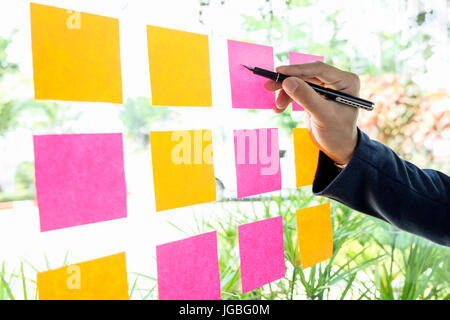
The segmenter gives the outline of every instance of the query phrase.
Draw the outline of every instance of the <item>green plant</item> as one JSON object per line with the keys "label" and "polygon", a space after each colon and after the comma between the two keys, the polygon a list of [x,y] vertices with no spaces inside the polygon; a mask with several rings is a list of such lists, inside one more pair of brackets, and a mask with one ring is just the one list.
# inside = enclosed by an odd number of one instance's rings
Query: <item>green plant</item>
{"label": "green plant", "polygon": [[5,270],[5,261],[3,261],[2,266],[2,268],[0,272],[0,300],[14,300],[14,296],[11,289],[11,284],[10,284],[13,280],[13,276],[11,275],[8,277]]}
{"label": "green plant", "polygon": [[382,236],[379,233],[373,236],[373,242],[389,256],[388,263],[378,266],[374,271],[373,281],[377,288],[376,298],[386,300],[409,300],[422,299],[426,300],[433,299],[448,299],[450,296],[450,281],[447,275],[450,267],[450,252],[449,248],[439,246],[419,237],[406,233],[402,233],[390,226],[380,225],[383,230]]}
{"label": "green plant", "polygon": [[27,100],[20,103],[20,116],[24,127],[34,130],[40,130],[45,129],[46,132],[60,131],[69,132],[73,131],[72,127],[76,120],[81,116],[81,112],[71,106],[71,105],[63,103],[51,101],[41,101]]}
{"label": "green plant", "polygon": [[[332,215],[334,228],[333,235],[333,256],[325,262],[311,267],[307,277],[300,266],[296,266],[293,273],[292,282],[294,287],[297,274],[299,278],[308,299],[329,299],[332,287],[340,283],[345,285],[343,290],[337,296],[335,292],[334,298],[344,299],[348,294],[354,298],[355,292],[353,287],[358,281],[357,277],[359,272],[368,268],[374,265],[384,258],[385,255],[367,256],[366,251],[371,243],[364,243],[363,246],[359,246],[355,252],[346,248],[355,239],[362,237],[370,231],[372,227],[372,221],[361,216],[352,214],[352,210],[340,204],[333,203]],[[366,296],[368,289],[357,294],[356,298],[360,299]]]}
{"label": "green plant", "polygon": [[27,191],[23,191],[11,193],[0,193],[0,202],[18,201],[27,200],[34,200],[35,198],[35,191],[33,190],[25,190]]}
{"label": "green plant", "polygon": [[[222,203],[223,213],[220,217],[208,218],[202,217],[196,221],[195,227],[190,230],[172,223],[177,230],[182,231],[188,236],[204,232],[211,229],[217,230],[219,246],[219,266],[221,275],[222,299],[297,299],[301,298],[314,299],[329,299],[331,290],[336,284],[345,284],[345,288],[340,294],[340,298],[344,298],[351,293],[359,298],[367,298],[368,293],[373,287],[359,291],[352,287],[358,275],[385,258],[383,254],[367,257],[365,250],[371,243],[366,243],[355,252],[346,247],[361,237],[367,238],[373,225],[373,221],[361,215],[352,214],[352,210],[340,204],[332,202],[332,215],[334,230],[334,249],[332,258],[307,270],[302,270],[297,241],[296,221],[295,216],[297,210],[328,201],[317,197],[303,189],[290,191],[282,196],[262,197],[258,200],[244,201],[226,201]],[[284,230],[284,240],[286,267],[286,277],[268,285],[245,294],[241,293],[237,227],[239,225],[279,215],[283,216]]]}
{"label": "green plant", "polygon": [[0,102],[0,136],[5,134],[8,130],[17,126],[18,125],[17,118],[19,111],[15,104],[15,102],[11,101],[7,101],[3,102]]}
{"label": "green plant", "polygon": [[[16,119],[19,111],[17,107],[15,102],[10,100],[4,100],[6,99],[0,95],[0,136],[4,135],[9,129],[15,127],[18,123]],[[16,72],[19,67],[15,64],[7,61],[7,56],[6,51],[8,47],[12,41],[12,37],[16,31],[14,31],[9,38],[4,38],[0,37],[0,80],[1,82],[5,75]]]}
{"label": "green plant", "polygon": [[[333,257],[306,270],[302,269],[298,249],[295,213],[299,209],[326,202],[328,199],[315,197],[310,191],[301,189],[290,191],[279,196],[265,197],[249,201],[224,201],[221,205],[222,214],[218,216],[196,218],[194,227],[190,229],[169,222],[173,227],[189,236],[212,230],[218,230],[219,266],[221,275],[222,299],[347,299],[449,299],[449,249],[434,244],[428,241],[398,230],[382,221],[356,212],[341,204],[332,201],[331,211],[333,226]],[[242,295],[240,277],[237,226],[243,224],[279,215],[283,216],[286,277],[248,293]]]}
{"label": "green plant", "polygon": [[130,299],[153,300],[157,300],[156,289],[157,283],[157,279],[151,276],[140,273],[133,272],[132,274],[135,275],[135,279],[131,287],[129,297],[130,295]]}
{"label": "green plant", "polygon": [[149,145],[149,133],[151,124],[155,122],[161,122],[168,119],[174,114],[174,112],[165,107],[152,107],[148,98],[143,97],[139,97],[136,99],[128,99],[124,105],[120,106],[121,110],[119,116],[126,129],[128,135],[136,140],[143,149]]}
{"label": "green plant", "polygon": [[25,191],[33,191],[35,186],[34,177],[34,163],[33,163],[29,161],[24,161],[19,164],[16,169],[15,175],[16,191],[22,192]]}
{"label": "green plant", "polygon": [[[27,288],[30,285],[35,287],[36,282],[30,278],[26,277],[24,269],[24,261],[21,262],[19,268],[18,275],[14,269],[9,275],[6,271],[6,264],[4,260],[2,263],[2,267],[0,271],[0,300],[13,300],[20,299],[27,300],[30,298],[29,291]],[[21,296],[16,294],[21,290]],[[21,289],[16,289],[17,286]],[[36,299],[36,295],[34,298]],[[19,281],[19,283],[16,282]]]}
{"label": "green plant", "polygon": [[0,37],[0,78],[1,80],[4,76],[4,75],[8,73],[17,71],[18,67],[18,65],[14,63],[7,61],[7,54],[6,52],[8,47],[11,43],[14,35],[17,31],[18,30],[13,30],[13,31],[8,38],[6,38]]}

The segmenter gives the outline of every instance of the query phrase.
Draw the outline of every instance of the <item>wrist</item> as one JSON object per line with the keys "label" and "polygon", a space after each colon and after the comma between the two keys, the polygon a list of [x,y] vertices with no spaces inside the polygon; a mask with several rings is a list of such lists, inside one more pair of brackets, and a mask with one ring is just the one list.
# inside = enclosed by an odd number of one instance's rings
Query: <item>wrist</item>
{"label": "wrist", "polygon": [[352,158],[356,148],[358,141],[358,132],[357,127],[354,127],[351,134],[351,138],[349,140],[348,148],[347,152],[345,152],[343,157],[338,160],[340,161],[335,161],[335,164],[341,166],[345,166]]}

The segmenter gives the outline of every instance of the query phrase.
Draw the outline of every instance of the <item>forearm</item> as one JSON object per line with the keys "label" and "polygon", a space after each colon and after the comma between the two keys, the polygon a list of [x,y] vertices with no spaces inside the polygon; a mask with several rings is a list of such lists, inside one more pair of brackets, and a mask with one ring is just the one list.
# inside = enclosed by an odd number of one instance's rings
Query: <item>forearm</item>
{"label": "forearm", "polygon": [[450,246],[450,178],[444,174],[434,170],[422,170],[410,163],[398,157],[391,149],[380,143],[372,140],[364,133],[358,129],[358,143],[352,158],[345,168],[340,172],[331,159],[321,152],[319,158],[319,162],[313,187],[314,194],[328,197],[336,200],[356,210],[384,220],[406,231],[420,235],[440,244]]}

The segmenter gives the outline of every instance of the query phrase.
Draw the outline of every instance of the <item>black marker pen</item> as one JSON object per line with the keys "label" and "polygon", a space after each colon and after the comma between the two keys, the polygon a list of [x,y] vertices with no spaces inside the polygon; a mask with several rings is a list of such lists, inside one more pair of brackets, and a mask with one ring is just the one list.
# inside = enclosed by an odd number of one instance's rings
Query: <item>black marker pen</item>
{"label": "black marker pen", "polygon": [[[331,89],[327,88],[305,81],[311,87],[317,92],[332,100],[349,106],[362,108],[371,111],[374,107],[374,103],[357,97],[352,96],[348,94]],[[281,83],[284,80],[290,76],[274,72],[256,67],[250,67],[243,65],[246,68],[251,71],[255,74]]]}

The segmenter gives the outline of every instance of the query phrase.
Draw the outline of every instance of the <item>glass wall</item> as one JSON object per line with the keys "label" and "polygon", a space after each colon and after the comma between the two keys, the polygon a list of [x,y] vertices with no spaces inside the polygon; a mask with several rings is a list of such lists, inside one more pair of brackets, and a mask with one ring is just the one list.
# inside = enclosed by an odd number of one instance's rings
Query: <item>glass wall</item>
{"label": "glass wall", "polygon": [[[371,137],[387,145],[404,158],[423,168],[432,168],[450,174],[450,83],[447,78],[450,67],[450,1],[444,0],[357,1],[306,0],[268,1],[212,0],[190,1],[91,1],[87,3],[68,1],[44,1],[51,5],[119,18],[124,92],[124,104],[84,103],[34,100],[28,0],[0,4],[0,261],[0,299],[34,299],[36,272],[123,251],[127,252],[128,277],[131,299],[157,299],[155,245],[214,230],[218,230],[222,299],[450,299],[450,249],[397,229],[384,222],[357,212],[329,199],[313,196],[311,187],[295,188],[292,129],[305,126],[304,113],[287,111],[280,115],[264,110],[231,110],[225,39],[233,39],[274,46],[275,65],[287,64],[290,51],[324,56],[325,62],[361,75],[361,97],[377,102],[373,112],[361,112],[358,125]],[[39,233],[39,217],[35,197],[32,134],[92,132],[123,132],[128,198],[128,218],[47,233]],[[145,24],[161,25],[182,30],[210,34],[213,89],[213,108],[207,111],[196,108],[163,108],[151,106]],[[148,131],[182,129],[213,128],[214,162],[218,198],[216,202],[174,210],[169,213],[155,213]],[[232,129],[279,127],[283,190],[245,199],[236,199]],[[241,290],[237,233],[237,225],[283,215],[286,277],[244,295]],[[331,201],[333,229],[333,258],[302,271],[297,245],[295,210]]]}

